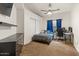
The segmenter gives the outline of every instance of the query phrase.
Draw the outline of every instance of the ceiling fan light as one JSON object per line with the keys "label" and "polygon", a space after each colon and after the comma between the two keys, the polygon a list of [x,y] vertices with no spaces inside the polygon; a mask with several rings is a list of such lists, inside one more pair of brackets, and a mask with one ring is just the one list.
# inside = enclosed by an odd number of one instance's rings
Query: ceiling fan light
{"label": "ceiling fan light", "polygon": [[51,15],[52,13],[53,12],[48,12],[47,15]]}

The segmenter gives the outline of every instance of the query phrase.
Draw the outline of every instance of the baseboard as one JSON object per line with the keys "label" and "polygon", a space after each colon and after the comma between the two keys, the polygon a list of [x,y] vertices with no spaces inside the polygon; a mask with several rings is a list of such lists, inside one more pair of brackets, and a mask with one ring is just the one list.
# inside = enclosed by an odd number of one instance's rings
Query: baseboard
{"label": "baseboard", "polygon": [[26,45],[30,44],[32,40],[30,41],[23,44]]}
{"label": "baseboard", "polygon": [[77,46],[73,45],[76,51],[79,53],[79,50],[75,47]]}

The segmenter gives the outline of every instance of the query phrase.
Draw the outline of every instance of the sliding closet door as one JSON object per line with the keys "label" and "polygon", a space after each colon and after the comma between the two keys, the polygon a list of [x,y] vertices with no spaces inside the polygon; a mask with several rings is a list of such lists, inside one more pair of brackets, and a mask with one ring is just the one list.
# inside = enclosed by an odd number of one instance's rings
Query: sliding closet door
{"label": "sliding closet door", "polygon": [[39,19],[37,18],[35,22],[35,33],[38,34],[40,33],[40,17]]}
{"label": "sliding closet door", "polygon": [[29,34],[30,38],[30,40],[35,33],[35,29],[36,31],[35,26],[35,19],[30,19],[29,22],[29,31],[28,31],[30,35]]}
{"label": "sliding closet door", "polygon": [[[27,44],[31,42],[32,40],[33,35],[39,32],[39,22],[40,19],[39,18],[41,17],[37,17],[39,16],[33,13],[27,9],[25,7],[24,12],[24,44]],[[36,20],[37,20],[37,21],[36,22]],[[38,19],[39,19],[39,20],[38,20]]]}

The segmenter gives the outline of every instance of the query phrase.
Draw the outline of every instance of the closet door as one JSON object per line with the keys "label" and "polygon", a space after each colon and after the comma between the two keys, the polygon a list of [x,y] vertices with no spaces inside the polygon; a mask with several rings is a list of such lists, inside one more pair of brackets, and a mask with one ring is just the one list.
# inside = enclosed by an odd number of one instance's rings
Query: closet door
{"label": "closet door", "polygon": [[29,26],[30,30],[30,34],[32,37],[35,33],[35,19],[30,19],[30,28]]}
{"label": "closet door", "polygon": [[28,28],[28,39],[31,40],[32,40],[32,38],[35,33],[35,20],[33,19],[29,19],[28,22],[29,23]]}
{"label": "closet door", "polygon": [[39,22],[40,24],[40,19],[36,19],[35,24],[35,33],[38,34],[40,33],[40,26]]}

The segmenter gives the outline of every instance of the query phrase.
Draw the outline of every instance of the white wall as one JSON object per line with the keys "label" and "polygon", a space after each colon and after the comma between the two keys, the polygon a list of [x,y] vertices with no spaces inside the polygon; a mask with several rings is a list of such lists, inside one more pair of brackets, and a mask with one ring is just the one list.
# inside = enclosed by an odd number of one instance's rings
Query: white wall
{"label": "white wall", "polygon": [[47,28],[47,22],[46,18],[42,17],[41,21],[40,22],[41,27],[40,25],[40,31],[46,30]]}
{"label": "white wall", "polygon": [[[45,17],[44,20],[46,20],[45,22],[47,23],[47,20],[50,20],[62,19],[62,27],[65,27],[67,30],[70,25],[71,27],[71,22],[70,24],[71,20],[71,12],[62,12],[64,13],[59,13],[53,14],[53,15],[49,17]],[[45,24],[44,28],[46,29],[47,25],[44,23]]]}
{"label": "white wall", "polygon": [[37,15],[26,8],[24,8],[24,44],[28,44],[32,39],[32,36],[35,34],[40,32],[40,18],[41,20],[40,16]]}
{"label": "white wall", "polygon": [[16,9],[17,11],[17,25],[18,23],[17,29],[17,33],[24,33],[24,9],[22,9],[23,5],[22,7]]}
{"label": "white wall", "polygon": [[[0,40],[5,38],[16,33],[16,27],[8,27],[0,26]],[[0,16],[0,21],[6,22],[9,23],[17,25],[16,24],[16,8],[14,3],[12,10],[11,15],[10,17],[2,15],[1,13]]]}
{"label": "white wall", "polygon": [[73,9],[71,14],[72,20],[72,25],[74,36],[74,45],[78,52],[79,52],[79,4],[76,4]]}

